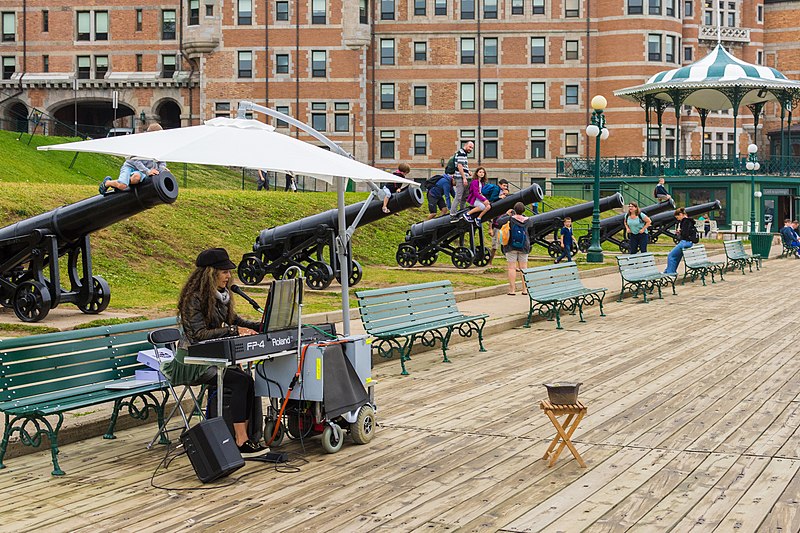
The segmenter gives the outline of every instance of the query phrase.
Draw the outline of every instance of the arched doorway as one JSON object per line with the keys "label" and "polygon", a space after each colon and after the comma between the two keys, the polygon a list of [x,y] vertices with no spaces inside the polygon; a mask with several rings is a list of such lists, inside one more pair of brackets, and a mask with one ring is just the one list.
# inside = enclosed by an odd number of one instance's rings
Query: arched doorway
{"label": "arched doorway", "polygon": [[173,100],[164,100],[155,107],[155,113],[159,118],[162,128],[166,129],[181,128],[181,110],[178,104]]}
{"label": "arched doorway", "polygon": [[66,136],[78,134],[95,138],[105,137],[111,127],[134,127],[133,122],[135,121],[134,110],[123,103],[120,103],[115,113],[110,100],[82,100],[77,102],[63,102],[52,114],[58,120],[53,134]]}
{"label": "arched doorway", "polygon": [[7,107],[4,119],[3,129],[19,132],[28,132],[28,108],[22,102],[16,102]]}

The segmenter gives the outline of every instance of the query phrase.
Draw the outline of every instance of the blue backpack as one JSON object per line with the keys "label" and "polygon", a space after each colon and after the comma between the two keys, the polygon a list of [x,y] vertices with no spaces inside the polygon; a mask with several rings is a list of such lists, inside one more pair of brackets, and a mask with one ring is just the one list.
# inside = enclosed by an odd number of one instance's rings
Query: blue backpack
{"label": "blue backpack", "polygon": [[510,228],[510,240],[509,240],[511,249],[521,251],[525,250],[526,234],[526,230],[523,226],[516,224],[512,224]]}
{"label": "blue backpack", "polygon": [[485,184],[480,192],[491,202],[499,200],[501,190],[499,186],[489,183]]}

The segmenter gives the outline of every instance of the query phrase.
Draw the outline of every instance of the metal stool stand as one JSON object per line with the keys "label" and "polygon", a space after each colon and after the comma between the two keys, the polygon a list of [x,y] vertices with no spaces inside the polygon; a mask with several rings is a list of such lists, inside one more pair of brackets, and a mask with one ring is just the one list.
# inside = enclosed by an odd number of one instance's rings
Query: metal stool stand
{"label": "metal stool stand", "polygon": [[[585,414],[587,413],[587,409],[579,400],[574,404],[565,405],[553,404],[547,400],[541,400],[539,406],[549,418],[556,430],[557,434],[544,454],[543,459],[549,459],[548,467],[552,467],[563,450],[565,446],[569,449],[581,467],[586,468],[587,466],[571,441],[571,438]],[[567,415],[563,425],[558,421],[557,416]]]}

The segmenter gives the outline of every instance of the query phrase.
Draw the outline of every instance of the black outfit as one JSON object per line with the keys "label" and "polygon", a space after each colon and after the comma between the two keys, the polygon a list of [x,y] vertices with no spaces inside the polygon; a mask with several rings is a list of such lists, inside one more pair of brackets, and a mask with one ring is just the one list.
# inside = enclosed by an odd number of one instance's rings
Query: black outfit
{"label": "black outfit", "polygon": [[690,217],[687,216],[680,221],[678,225],[678,235],[680,240],[686,241],[690,241],[690,238],[693,233],[695,225],[695,221]]}

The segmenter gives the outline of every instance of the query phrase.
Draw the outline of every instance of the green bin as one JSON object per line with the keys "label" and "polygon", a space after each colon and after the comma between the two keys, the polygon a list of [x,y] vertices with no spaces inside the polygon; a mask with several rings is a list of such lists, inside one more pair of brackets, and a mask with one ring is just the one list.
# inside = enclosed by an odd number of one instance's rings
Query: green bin
{"label": "green bin", "polygon": [[752,232],[749,236],[751,244],[752,252],[755,255],[759,255],[766,260],[769,256],[773,238],[773,234],[766,232]]}

